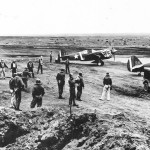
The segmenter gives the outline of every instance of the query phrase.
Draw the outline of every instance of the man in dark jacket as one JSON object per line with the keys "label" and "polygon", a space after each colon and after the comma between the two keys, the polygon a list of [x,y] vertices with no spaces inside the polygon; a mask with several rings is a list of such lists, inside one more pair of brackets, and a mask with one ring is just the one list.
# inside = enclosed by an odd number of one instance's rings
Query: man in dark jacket
{"label": "man in dark jacket", "polygon": [[107,97],[107,100],[110,100],[110,91],[112,87],[112,79],[110,77],[109,73],[106,73],[106,75],[103,80],[104,87],[103,88],[102,96],[101,96],[100,100],[104,100],[106,94]]}
{"label": "man in dark jacket", "polygon": [[73,102],[73,106],[79,106],[77,105],[76,105],[75,100],[76,96],[75,91],[75,84],[76,82],[73,77],[73,74],[70,74],[69,77],[68,84],[69,82],[70,91],[69,104],[70,105],[72,105]]}
{"label": "man in dark jacket", "polygon": [[13,60],[13,62],[11,64],[12,76],[13,78],[13,74],[17,72],[17,64],[15,60]]}
{"label": "man in dark jacket", "polygon": [[4,61],[3,58],[0,63],[1,72],[3,73],[3,77],[5,80],[5,68],[9,68],[8,67]]}
{"label": "man in dark jacket", "polygon": [[43,58],[42,55],[39,59],[38,64],[39,62],[37,73],[38,75],[40,68],[41,70],[41,74],[43,74]]}
{"label": "man in dark jacket", "polygon": [[37,107],[41,107],[42,105],[42,97],[44,96],[45,92],[43,87],[42,87],[40,79],[36,79],[36,83],[33,88],[32,91],[32,95],[33,99],[30,106],[32,108],[34,108],[37,103]]}
{"label": "man in dark jacket", "polygon": [[57,74],[56,78],[58,85],[59,99],[63,99],[62,95],[63,93],[63,88],[65,84],[65,74],[64,69],[61,69],[60,73]]}
{"label": "man in dark jacket", "polygon": [[30,72],[31,72],[33,78],[34,78],[34,74],[33,70],[34,66],[32,61],[31,60],[27,63],[27,67],[29,71]]}
{"label": "man in dark jacket", "polygon": [[69,59],[68,57],[65,63],[66,69],[66,74],[69,73],[70,73],[69,65],[70,65]]}
{"label": "man in dark jacket", "polygon": [[25,85],[25,87],[26,89],[28,84],[27,83],[28,79],[30,76],[30,74],[27,67],[25,67],[25,69],[22,74],[22,79]]}
{"label": "man in dark jacket", "polygon": [[10,89],[14,92],[16,100],[16,103],[14,105],[15,110],[20,110],[19,107],[20,107],[21,99],[21,92],[24,88],[24,84],[21,78],[22,77],[17,76],[15,72],[13,75],[13,77],[10,81],[9,83]]}
{"label": "man in dark jacket", "polygon": [[82,90],[84,87],[84,83],[82,73],[79,73],[79,77],[78,75],[76,82],[77,82],[77,100],[81,101]]}

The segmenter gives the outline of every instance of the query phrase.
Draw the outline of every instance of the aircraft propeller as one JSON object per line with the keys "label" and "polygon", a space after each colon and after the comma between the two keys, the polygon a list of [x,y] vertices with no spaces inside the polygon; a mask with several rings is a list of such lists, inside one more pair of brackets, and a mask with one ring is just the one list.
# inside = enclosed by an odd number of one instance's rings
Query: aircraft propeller
{"label": "aircraft propeller", "polygon": [[117,52],[117,50],[113,48],[112,49],[111,51],[114,59],[115,62],[115,52]]}
{"label": "aircraft propeller", "polygon": [[113,54],[114,62],[115,60],[115,54]]}

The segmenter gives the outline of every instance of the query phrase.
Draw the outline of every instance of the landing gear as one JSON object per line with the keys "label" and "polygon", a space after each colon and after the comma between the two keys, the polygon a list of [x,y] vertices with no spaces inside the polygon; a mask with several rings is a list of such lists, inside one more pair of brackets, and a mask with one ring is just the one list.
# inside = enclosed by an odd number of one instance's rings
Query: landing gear
{"label": "landing gear", "polygon": [[105,65],[104,64],[104,63],[101,59],[101,66]]}
{"label": "landing gear", "polygon": [[99,66],[103,66],[104,64],[104,62],[100,59],[99,58],[97,65]]}
{"label": "landing gear", "polygon": [[137,74],[139,75],[137,76],[141,76],[141,72]]}

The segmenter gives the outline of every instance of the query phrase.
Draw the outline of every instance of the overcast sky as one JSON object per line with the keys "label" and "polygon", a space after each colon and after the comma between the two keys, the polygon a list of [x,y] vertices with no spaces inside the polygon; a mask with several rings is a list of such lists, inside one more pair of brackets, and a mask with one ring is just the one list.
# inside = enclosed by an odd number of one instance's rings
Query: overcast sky
{"label": "overcast sky", "polygon": [[150,33],[150,0],[0,0],[0,35],[44,35],[67,34],[88,34],[113,33],[146,33],[146,34]]}

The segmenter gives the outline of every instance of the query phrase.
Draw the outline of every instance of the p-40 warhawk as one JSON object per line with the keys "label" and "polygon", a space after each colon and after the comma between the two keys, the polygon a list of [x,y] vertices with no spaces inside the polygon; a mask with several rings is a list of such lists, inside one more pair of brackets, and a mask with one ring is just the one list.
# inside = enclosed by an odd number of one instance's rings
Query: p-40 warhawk
{"label": "p-40 warhawk", "polygon": [[68,58],[70,60],[74,60],[87,61],[91,61],[93,60],[92,64],[93,63],[97,63],[97,65],[99,65],[103,66],[104,64],[105,63],[101,60],[112,58],[110,57],[114,57],[115,60],[115,52],[117,52],[117,50],[111,47],[112,48],[108,48],[101,50],[93,50],[95,49],[89,50],[84,50],[80,52],[75,53],[67,55],[62,51],[60,53],[60,58],[62,58],[62,60],[66,60]]}
{"label": "p-40 warhawk", "polygon": [[128,60],[127,65],[127,69],[131,72],[139,72],[138,76],[139,75],[141,75],[141,72],[144,72],[144,69],[148,67],[149,69],[150,67],[150,63],[145,64],[141,64],[143,63],[135,56],[131,56]]}

